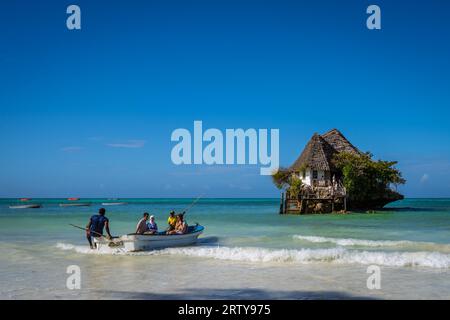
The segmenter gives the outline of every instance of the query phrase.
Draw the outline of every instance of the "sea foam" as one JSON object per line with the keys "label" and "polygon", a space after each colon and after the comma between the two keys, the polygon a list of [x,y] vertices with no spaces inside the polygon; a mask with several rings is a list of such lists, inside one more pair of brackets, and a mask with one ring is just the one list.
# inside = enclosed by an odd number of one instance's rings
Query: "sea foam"
{"label": "sea foam", "polygon": [[118,248],[103,247],[99,250],[95,249],[91,249],[90,247],[70,244],[64,243],[57,243],[56,246],[58,249],[65,250],[75,251],[75,252],[83,254],[110,254],[108,255],[115,254],[127,254],[127,253],[124,249]]}
{"label": "sea foam", "polygon": [[317,263],[356,264],[368,265],[373,264],[382,266],[403,267],[426,267],[431,268],[446,269],[450,267],[450,255],[437,252],[393,252],[371,251],[351,250],[341,247],[326,249],[272,249],[252,247],[208,247],[202,246],[178,248],[171,248],[146,252],[126,252],[115,249],[106,248],[102,251],[94,250],[85,247],[62,243],[58,243],[57,247],[64,250],[73,250],[79,253],[88,254],[139,255],[148,255],[152,256],[169,255],[176,255],[234,261],[267,263],[271,262],[276,263],[291,263],[304,264]]}
{"label": "sea foam", "polygon": [[305,241],[313,243],[333,243],[339,246],[353,246],[376,247],[407,247],[419,250],[437,251],[450,252],[450,245],[430,242],[420,242],[405,240],[368,240],[364,239],[342,238],[324,237],[318,236],[314,236],[294,235],[293,238],[299,240]]}
{"label": "sea foam", "polygon": [[363,239],[343,238],[336,238],[328,237],[312,236],[294,235],[293,238],[295,239],[302,240],[314,243],[333,243],[342,246],[360,246],[375,247],[398,246],[411,245],[415,242],[404,240],[397,241],[385,240],[367,240]]}

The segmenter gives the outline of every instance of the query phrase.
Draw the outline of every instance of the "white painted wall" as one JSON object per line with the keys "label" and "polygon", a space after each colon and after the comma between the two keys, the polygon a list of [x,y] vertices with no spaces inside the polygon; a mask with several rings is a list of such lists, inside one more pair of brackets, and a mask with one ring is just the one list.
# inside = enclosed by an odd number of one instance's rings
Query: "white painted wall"
{"label": "white painted wall", "polygon": [[[306,185],[312,186],[313,174],[313,170],[309,169],[306,169],[305,176],[304,178],[301,172],[296,176]],[[317,170],[317,180],[325,180],[325,171],[321,170]]]}
{"label": "white painted wall", "polygon": [[298,178],[303,181],[301,182],[306,185],[311,185],[311,180],[312,174],[311,170],[307,169],[306,170],[304,178],[303,175],[301,172],[298,174]]}

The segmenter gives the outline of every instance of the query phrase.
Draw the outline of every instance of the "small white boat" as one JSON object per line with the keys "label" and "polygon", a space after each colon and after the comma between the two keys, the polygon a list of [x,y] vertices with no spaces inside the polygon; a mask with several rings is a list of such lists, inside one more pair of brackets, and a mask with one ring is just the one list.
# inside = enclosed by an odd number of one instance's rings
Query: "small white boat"
{"label": "small white boat", "polygon": [[62,207],[67,207],[84,206],[89,206],[92,204],[90,203],[79,203],[73,202],[75,203],[60,203],[59,206]]}
{"label": "small white boat", "polygon": [[39,204],[27,204],[25,205],[10,205],[9,208],[12,209],[22,209],[35,208],[39,208],[42,206]]}
{"label": "small white boat", "polygon": [[162,233],[143,235],[132,234],[124,235],[110,241],[103,237],[93,238],[98,250],[106,247],[123,249],[128,252],[143,251],[147,251],[164,248],[185,246],[192,245],[196,243],[199,236],[203,231],[205,227],[198,225],[194,226],[189,226],[187,234],[175,235],[169,235]]}
{"label": "small white boat", "polygon": [[126,202],[104,202],[100,204],[103,206],[114,206],[125,205],[128,203]]}

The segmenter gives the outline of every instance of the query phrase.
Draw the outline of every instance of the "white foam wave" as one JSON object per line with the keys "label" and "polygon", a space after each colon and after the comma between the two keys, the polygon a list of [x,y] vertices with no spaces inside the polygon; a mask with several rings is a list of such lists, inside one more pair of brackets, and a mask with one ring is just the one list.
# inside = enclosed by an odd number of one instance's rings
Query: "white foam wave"
{"label": "white foam wave", "polygon": [[450,248],[449,245],[427,242],[419,242],[404,240],[395,241],[393,240],[367,240],[363,239],[343,238],[322,237],[318,236],[312,236],[294,235],[293,237],[294,239],[306,241],[314,243],[332,243],[336,244],[340,246],[354,246],[377,247],[407,247],[426,248],[430,248],[441,249],[447,252]]}
{"label": "white foam wave", "polygon": [[269,262],[306,264],[318,262],[327,263],[350,264],[358,264],[367,265],[374,264],[384,266],[403,267],[407,266],[414,267],[445,268],[450,268],[450,255],[437,252],[389,252],[371,251],[349,250],[341,247],[328,249],[272,249],[248,247],[203,247],[199,246],[195,247],[171,248],[146,252],[131,253],[108,248],[104,251],[93,250],[83,247],[59,243],[57,247],[64,250],[74,250],[80,253],[107,254],[146,255],[177,255],[225,260],[249,262]]}
{"label": "white foam wave", "polygon": [[328,237],[312,236],[294,235],[293,238],[295,239],[302,240],[315,243],[334,243],[343,246],[365,246],[372,247],[395,246],[400,246],[409,244],[413,243],[410,241],[402,240],[398,241],[384,240],[370,240],[347,238],[336,238]]}
{"label": "white foam wave", "polygon": [[71,244],[63,243],[57,243],[56,247],[62,250],[69,250],[84,254],[122,254],[127,253],[122,249],[106,247],[102,247],[102,248],[98,250],[96,248],[95,250],[91,249],[87,246],[79,246]]}

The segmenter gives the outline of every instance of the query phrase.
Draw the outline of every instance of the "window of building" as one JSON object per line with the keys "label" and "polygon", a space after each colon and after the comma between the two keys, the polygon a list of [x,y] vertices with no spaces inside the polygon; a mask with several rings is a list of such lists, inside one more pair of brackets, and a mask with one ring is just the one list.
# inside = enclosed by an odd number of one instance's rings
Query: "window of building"
{"label": "window of building", "polygon": [[318,177],[318,171],[317,170],[313,170],[312,175],[313,179],[317,179]]}

